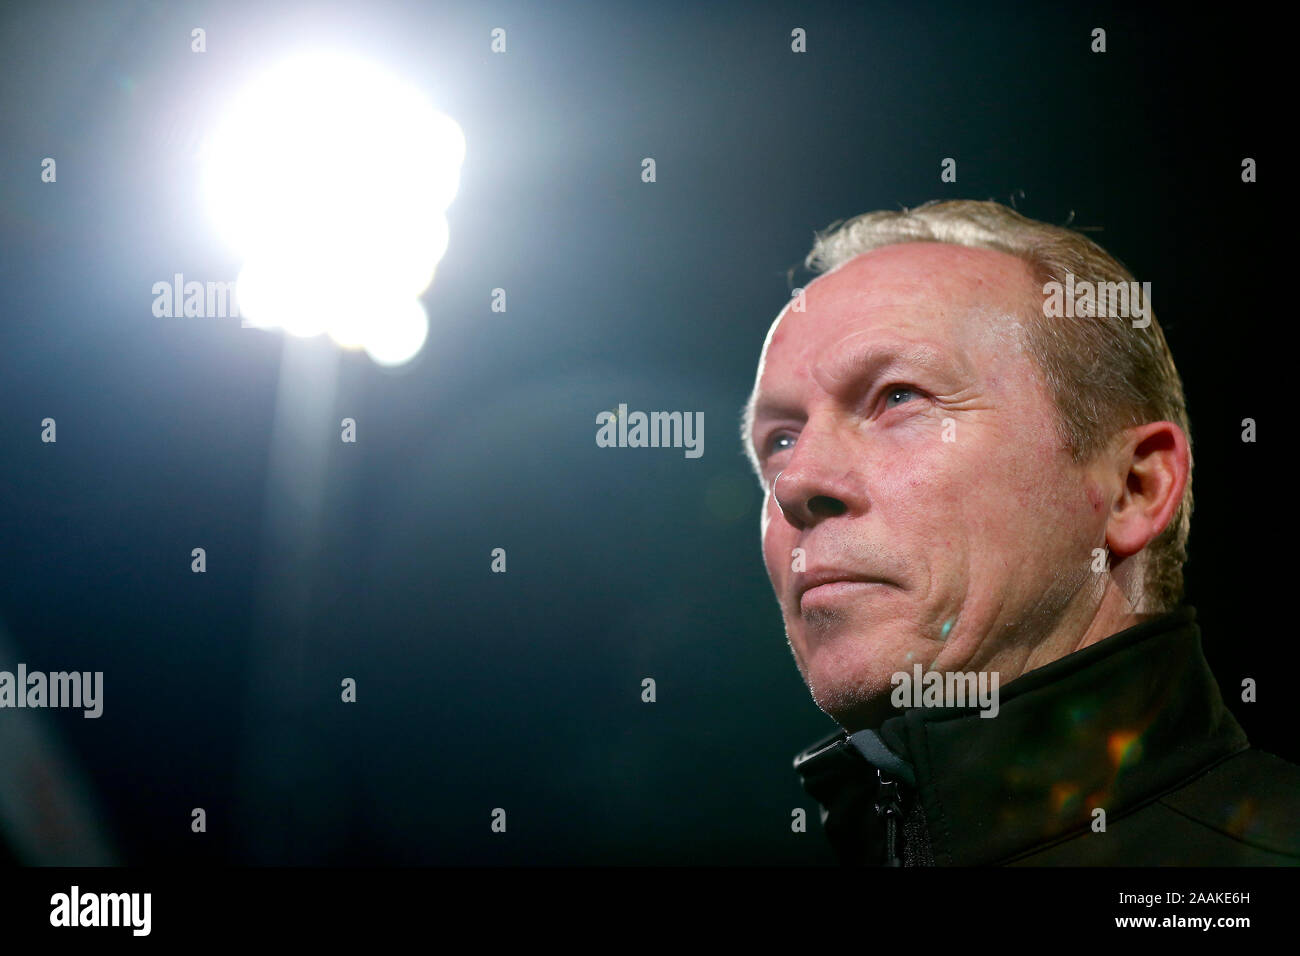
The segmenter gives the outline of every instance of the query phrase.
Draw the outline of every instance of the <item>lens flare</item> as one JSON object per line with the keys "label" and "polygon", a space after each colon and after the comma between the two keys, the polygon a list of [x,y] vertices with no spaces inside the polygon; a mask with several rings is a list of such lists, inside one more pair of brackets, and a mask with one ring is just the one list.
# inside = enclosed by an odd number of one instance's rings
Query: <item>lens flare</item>
{"label": "lens flare", "polygon": [[430,105],[421,94],[378,66],[345,53],[314,52],[289,59],[267,72],[236,96],[205,147],[204,189],[207,206],[221,236],[244,261],[236,288],[245,324],[307,336],[326,334],[343,347],[362,348],[379,364],[398,365],[417,355],[428,335],[428,319],[418,299],[431,282],[450,239],[445,213],[457,191],[466,145],[459,125]]}

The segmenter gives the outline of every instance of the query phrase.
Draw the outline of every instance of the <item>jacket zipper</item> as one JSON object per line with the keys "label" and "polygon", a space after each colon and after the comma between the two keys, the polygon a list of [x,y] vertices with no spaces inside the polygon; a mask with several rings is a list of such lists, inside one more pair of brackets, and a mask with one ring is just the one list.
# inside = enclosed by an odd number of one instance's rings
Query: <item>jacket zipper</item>
{"label": "jacket zipper", "polygon": [[885,866],[902,866],[897,844],[902,816],[899,782],[887,776],[877,767],[878,782],[877,797],[875,809],[878,815],[883,817],[885,822],[886,841]]}

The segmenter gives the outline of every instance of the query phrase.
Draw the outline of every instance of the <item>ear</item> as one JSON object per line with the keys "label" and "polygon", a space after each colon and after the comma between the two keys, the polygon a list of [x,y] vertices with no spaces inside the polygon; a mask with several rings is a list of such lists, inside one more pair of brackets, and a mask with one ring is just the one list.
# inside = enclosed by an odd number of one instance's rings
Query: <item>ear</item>
{"label": "ear", "polygon": [[1119,482],[1106,530],[1107,547],[1119,559],[1140,552],[1168,526],[1182,500],[1190,472],[1190,453],[1186,436],[1177,424],[1162,421],[1126,429],[1114,460],[1117,470],[1111,473]]}

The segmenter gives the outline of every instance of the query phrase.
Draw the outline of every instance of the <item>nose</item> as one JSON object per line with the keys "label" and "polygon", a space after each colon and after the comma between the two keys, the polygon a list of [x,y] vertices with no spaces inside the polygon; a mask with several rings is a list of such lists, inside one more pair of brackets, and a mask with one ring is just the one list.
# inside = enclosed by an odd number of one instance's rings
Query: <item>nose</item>
{"label": "nose", "polygon": [[798,530],[804,530],[823,520],[848,513],[859,500],[860,493],[854,480],[855,470],[849,463],[849,452],[832,434],[813,433],[806,426],[796,443],[788,465],[776,477],[773,483],[773,497],[785,520]]}

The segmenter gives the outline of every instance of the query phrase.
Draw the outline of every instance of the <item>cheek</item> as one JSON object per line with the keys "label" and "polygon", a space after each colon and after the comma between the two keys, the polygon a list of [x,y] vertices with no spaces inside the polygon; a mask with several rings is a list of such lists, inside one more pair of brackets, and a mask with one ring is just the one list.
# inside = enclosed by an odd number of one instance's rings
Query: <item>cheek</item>
{"label": "cheek", "polygon": [[1085,482],[1085,491],[1090,509],[1093,514],[1099,516],[1102,511],[1104,503],[1101,488],[1097,483],[1090,479]]}
{"label": "cheek", "polygon": [[1006,476],[1003,490],[1006,500],[1002,518],[989,524],[991,533],[998,534],[1006,547],[1018,549],[1030,564],[1038,560],[1058,565],[1064,561],[1070,561],[1080,546],[1081,536],[1086,538],[1101,508],[1100,490],[1084,482],[1063,458],[1063,453],[1054,448],[1041,448],[1037,454],[1025,455],[1021,461],[1004,461],[1001,466]]}
{"label": "cheek", "polygon": [[884,460],[876,470],[876,497],[881,505],[889,504],[888,510],[902,519],[896,530],[920,537],[926,546],[941,549],[957,545],[969,523],[967,511],[973,495],[977,495],[980,483],[986,480],[981,457],[973,447],[962,447],[955,443],[943,443],[937,440],[903,449]]}
{"label": "cheek", "polygon": [[789,551],[784,545],[785,535],[782,530],[790,528],[782,519],[770,494],[765,503],[761,516],[761,539],[764,562],[770,578],[775,581],[782,565],[781,556]]}
{"label": "cheek", "polygon": [[1000,567],[1007,565],[1006,551],[1024,549],[1027,537],[1034,538],[1044,529],[1045,501],[1058,493],[1054,486],[1059,466],[1049,465],[1021,438],[998,432],[979,434],[969,430],[955,442],[924,447],[921,453],[899,457],[908,464],[895,466],[887,473],[889,491],[906,517],[907,527],[922,538],[923,546],[943,566],[965,554],[977,564],[991,562]]}

